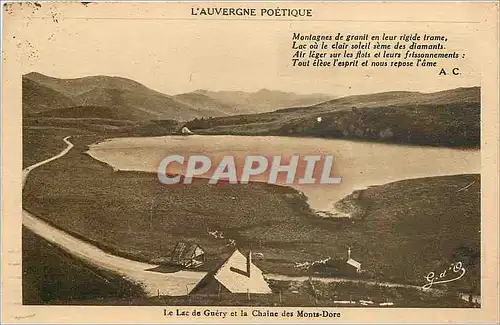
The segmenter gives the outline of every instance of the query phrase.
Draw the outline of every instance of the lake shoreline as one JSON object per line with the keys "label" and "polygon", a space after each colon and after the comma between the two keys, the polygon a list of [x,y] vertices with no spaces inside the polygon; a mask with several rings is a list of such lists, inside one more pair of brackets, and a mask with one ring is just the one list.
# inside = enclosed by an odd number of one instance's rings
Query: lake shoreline
{"label": "lake shoreline", "polygon": [[[298,144],[295,137],[270,136],[233,136],[215,135],[205,136],[199,135],[187,136],[167,135],[169,136],[111,138],[89,145],[86,154],[97,160],[110,166],[116,171],[131,171],[157,173],[157,167],[162,158],[167,154],[179,154],[183,155],[208,153],[216,159],[226,155],[233,155],[239,159],[247,154],[272,154],[272,148],[284,143],[286,148],[280,150],[282,157],[299,152],[300,156],[311,154],[333,155],[334,159],[332,174],[342,177],[342,184],[320,184],[306,185],[279,183],[275,185],[291,187],[305,194],[312,209],[324,217],[331,217],[337,214],[336,203],[353,192],[367,189],[372,186],[376,186],[407,179],[413,179],[475,173],[480,173],[480,151],[472,149],[409,146],[405,145],[318,138],[304,140]],[[396,163],[398,157],[402,158],[401,172],[389,166]],[[171,171],[171,174],[182,175],[182,169]],[[268,183],[263,179],[253,179],[250,181]]]}

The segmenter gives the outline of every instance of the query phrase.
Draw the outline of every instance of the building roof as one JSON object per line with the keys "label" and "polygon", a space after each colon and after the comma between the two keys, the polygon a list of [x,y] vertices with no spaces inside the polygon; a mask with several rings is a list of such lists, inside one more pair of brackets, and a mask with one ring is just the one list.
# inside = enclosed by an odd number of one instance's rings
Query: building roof
{"label": "building roof", "polygon": [[356,268],[357,269],[361,268],[361,263],[351,258],[350,257],[347,261],[347,265],[348,264]]}
{"label": "building roof", "polygon": [[185,126],[181,129],[181,133],[184,134],[192,134],[194,133]]}
{"label": "building roof", "polygon": [[220,267],[213,276],[221,284],[232,293],[258,293],[263,294],[272,293],[272,292],[268,284],[264,278],[261,270],[256,266],[245,256],[238,250],[236,249],[233,253]]}
{"label": "building roof", "polygon": [[197,244],[192,244],[180,241],[176,245],[173,250],[171,255],[171,259],[179,261],[193,258],[194,257],[204,254],[204,250]]}

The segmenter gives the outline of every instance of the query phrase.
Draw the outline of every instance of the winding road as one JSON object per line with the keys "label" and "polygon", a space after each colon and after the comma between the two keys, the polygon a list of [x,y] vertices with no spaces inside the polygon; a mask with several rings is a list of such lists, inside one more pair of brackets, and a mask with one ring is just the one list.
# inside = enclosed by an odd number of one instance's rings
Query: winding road
{"label": "winding road", "polygon": [[[133,282],[141,285],[148,296],[162,295],[177,296],[181,296],[189,294],[192,290],[207,273],[202,272],[182,271],[171,273],[161,273],[147,270],[157,267],[157,265],[139,262],[110,254],[88,243],[52,226],[31,213],[23,209],[22,214],[22,225],[51,243],[61,248],[76,257],[96,267],[116,273]],[[68,153],[74,146],[68,139],[71,137],[66,137],[63,141],[67,144],[66,148],[58,154],[48,159],[30,166],[23,170],[23,188],[30,172],[36,168],[62,157]]]}

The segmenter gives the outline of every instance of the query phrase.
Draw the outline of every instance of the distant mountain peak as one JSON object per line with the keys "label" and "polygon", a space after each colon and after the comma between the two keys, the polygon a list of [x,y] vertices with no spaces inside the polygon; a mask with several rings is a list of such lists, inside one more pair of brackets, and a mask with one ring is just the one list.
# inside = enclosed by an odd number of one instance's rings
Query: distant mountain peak
{"label": "distant mountain peak", "polygon": [[33,77],[37,76],[44,77],[49,77],[45,75],[38,72],[29,72],[29,73],[22,75],[25,77]]}
{"label": "distant mountain peak", "polygon": [[[170,96],[154,90],[134,80],[118,76],[112,76],[98,75],[64,79],[52,77],[36,72],[31,72],[23,76],[23,110],[25,114],[30,115],[37,114],[43,111],[46,116],[52,115],[67,118],[104,117],[114,119],[137,120],[147,120],[166,119],[189,120],[196,117],[215,116],[214,111],[203,108],[196,108],[176,100]],[[51,113],[47,111],[62,109]]]}
{"label": "distant mountain peak", "polygon": [[[266,88],[253,92],[233,90],[213,91],[205,89],[198,89],[192,92],[171,96],[154,90],[134,80],[119,76],[94,75],[75,78],[60,78],[48,76],[38,72],[30,72],[23,76],[23,80],[29,80],[52,91],[43,90],[44,95],[51,98],[45,105],[49,105],[57,98],[67,98],[59,108],[66,108],[70,106],[119,107],[129,107],[129,115],[136,119],[176,118],[182,119],[198,117],[231,115],[268,112],[283,108],[312,106],[333,99],[333,96],[317,94],[303,95]],[[84,114],[85,110],[72,110],[63,112],[72,114],[76,112]],[[33,87],[33,94],[42,92],[41,88]],[[32,102],[31,107],[36,111],[36,102]],[[167,111],[174,112],[175,116],[168,116]]]}

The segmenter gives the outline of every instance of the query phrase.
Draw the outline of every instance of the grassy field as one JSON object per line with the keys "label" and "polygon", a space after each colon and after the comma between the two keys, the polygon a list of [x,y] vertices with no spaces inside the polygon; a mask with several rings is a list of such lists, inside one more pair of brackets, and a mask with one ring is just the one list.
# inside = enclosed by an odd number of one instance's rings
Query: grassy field
{"label": "grassy field", "polygon": [[69,135],[82,133],[82,130],[74,130],[67,128],[34,128],[23,127],[23,160],[22,164],[24,168],[40,161],[42,161],[53,156],[65,148],[65,143],[61,139]]}
{"label": "grassy field", "polygon": [[[254,183],[246,185],[208,185],[200,180],[189,186],[162,187],[152,173],[114,172],[107,166],[94,160],[85,154],[86,146],[96,140],[96,136],[82,136],[71,139],[77,145],[67,156],[41,167],[30,174],[23,195],[23,206],[53,224],[112,252],[139,260],[148,261],[168,255],[177,240],[197,241],[206,249],[209,261],[204,269],[211,269],[232,251],[227,239],[235,239],[238,247],[264,253],[264,259],[255,259],[255,263],[266,272],[295,275],[307,272],[294,267],[296,262],[312,261],[328,257],[345,258],[347,246],[353,247],[353,257],[363,263],[364,277],[389,281],[425,285],[424,276],[431,271],[437,271],[458,259],[463,261],[468,271],[466,277],[445,287],[453,291],[479,292],[480,212],[480,180],[478,175],[466,175],[420,179],[397,182],[371,188],[358,197],[347,197],[340,208],[350,206],[362,211],[349,221],[318,218],[309,210],[304,197],[291,188]],[[224,239],[216,239],[207,232],[216,230],[224,232]]]}
{"label": "grassy field", "polygon": [[90,305],[104,305],[181,306],[225,306],[310,307],[384,307],[380,304],[389,303],[386,307],[397,308],[424,308],[428,307],[437,308],[462,308],[479,307],[460,299],[454,292],[443,292],[435,291],[427,292],[420,290],[401,288],[389,288],[368,284],[343,282],[326,284],[318,281],[307,282],[283,281],[275,281],[269,280],[270,286],[273,290],[273,294],[235,294],[227,292],[215,293],[195,293],[188,296],[176,297],[161,296],[157,297],[133,297],[129,299],[123,299],[110,297],[98,300],[92,299],[86,299],[75,301],[70,301],[69,304]]}
{"label": "grassy field", "polygon": [[[143,297],[142,289],[115,274],[97,269],[81,262],[23,227],[22,238],[23,278],[23,304],[29,305],[46,304],[80,304],[85,301],[92,301],[98,304],[102,304],[103,300],[112,298],[117,304],[126,304]],[[23,136],[23,168],[53,156],[61,151],[65,146],[61,139],[69,135],[74,135],[94,134],[94,137],[99,138],[94,131],[113,130],[116,123],[125,127],[119,131],[126,133],[136,129],[131,128],[128,122],[85,119],[84,121],[73,121],[69,120],[61,121],[53,120],[49,121],[38,119],[24,119]],[[160,124],[160,120],[154,124]]]}
{"label": "grassy field", "polygon": [[[329,307],[339,306],[346,307],[379,307],[381,303],[392,303],[391,307],[417,308],[432,307],[444,308],[449,307],[459,308],[472,306],[465,301],[461,300],[454,293],[426,292],[414,289],[381,287],[376,285],[344,282],[326,284],[318,281],[307,282],[270,281],[270,285],[273,290],[273,294],[267,295],[254,295],[223,293],[219,296],[218,294],[195,294],[188,297],[164,297],[150,299],[160,304],[161,300],[166,305],[194,305],[249,306],[283,306],[292,307],[296,306]],[[364,305],[359,301],[370,301],[373,303]],[[346,300],[353,303],[346,304]]]}
{"label": "grassy field", "polygon": [[64,143],[60,140],[67,136],[88,136],[97,141],[112,137],[155,136],[170,134],[174,134],[180,130],[181,123],[171,120],[139,121],[118,120],[98,118],[59,118],[29,117],[23,119],[23,168],[53,156],[64,148]]}

